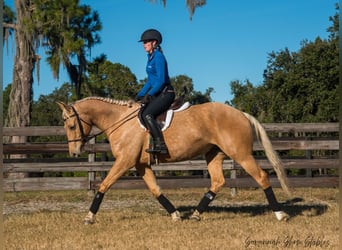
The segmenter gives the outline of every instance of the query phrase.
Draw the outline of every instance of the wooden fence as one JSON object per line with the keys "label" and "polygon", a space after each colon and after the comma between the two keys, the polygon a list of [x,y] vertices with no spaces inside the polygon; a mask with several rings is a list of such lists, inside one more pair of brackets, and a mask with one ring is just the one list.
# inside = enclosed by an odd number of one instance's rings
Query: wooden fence
{"label": "wooden fence", "polygon": [[[15,144],[5,143],[3,147],[4,158],[3,169],[5,176],[17,173],[87,172],[87,177],[40,177],[18,178],[4,178],[4,191],[53,190],[94,190],[99,184],[105,172],[109,170],[112,165],[113,161],[102,161],[99,155],[108,153],[110,148],[107,142],[95,143],[95,139],[84,146],[88,157],[73,159],[67,157],[68,148],[66,141],[62,142],[34,143]],[[290,186],[295,187],[338,187],[338,176],[339,162],[337,154],[339,150],[339,142],[338,138],[339,128],[339,123],[302,123],[300,124],[263,124],[271,139],[274,148],[281,154],[290,150],[298,153],[299,157],[281,157],[287,171],[296,170],[304,173],[289,178]],[[206,171],[206,165],[204,160],[195,160],[174,163],[161,164],[152,168],[157,172],[164,175],[157,175],[158,182],[162,188],[197,187],[210,187],[210,180]],[[234,195],[236,188],[249,187],[257,187],[256,182],[244,173],[240,166],[228,158],[223,165],[226,181],[226,186],[231,188]],[[30,137],[41,136],[66,136],[63,127],[52,127],[3,128],[3,136],[26,136]],[[112,188],[126,188],[130,189],[145,188],[145,185],[140,177],[136,176],[133,168],[128,175],[121,178]],[[279,187],[279,183],[272,171],[272,166],[265,158],[256,156],[260,166],[269,172],[272,186]],[[40,155],[40,157],[56,153],[65,153],[65,158],[37,158],[32,156]],[[12,154],[25,154],[28,158],[20,159],[9,159]],[[255,152],[263,150],[262,146],[255,142],[254,147]],[[181,176],[174,176],[175,170],[179,173],[185,173]],[[197,175],[190,175],[188,171],[196,171]],[[98,132],[96,128],[92,130],[93,135]],[[322,152],[331,152],[330,156]]]}

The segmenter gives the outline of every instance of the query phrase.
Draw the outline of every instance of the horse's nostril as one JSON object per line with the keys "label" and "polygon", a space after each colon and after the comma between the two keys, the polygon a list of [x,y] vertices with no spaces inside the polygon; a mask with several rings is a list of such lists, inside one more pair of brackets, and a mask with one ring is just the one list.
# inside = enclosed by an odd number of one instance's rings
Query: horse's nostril
{"label": "horse's nostril", "polygon": [[77,158],[78,156],[78,154],[74,153],[70,153],[70,156],[73,157]]}

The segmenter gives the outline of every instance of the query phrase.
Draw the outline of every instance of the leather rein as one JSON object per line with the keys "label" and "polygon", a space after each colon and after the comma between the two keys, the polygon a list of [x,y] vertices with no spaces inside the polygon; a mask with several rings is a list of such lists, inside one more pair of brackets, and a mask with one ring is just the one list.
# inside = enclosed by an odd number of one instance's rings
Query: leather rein
{"label": "leather rein", "polygon": [[105,129],[95,134],[90,136],[85,135],[83,127],[82,122],[86,124],[91,127],[92,127],[93,124],[91,124],[81,118],[74,107],[74,106],[71,105],[73,112],[75,113],[62,120],[65,122],[69,119],[73,117],[76,117],[77,123],[79,127],[81,135],[81,138],[66,141],[69,143],[72,142],[76,142],[81,141],[83,145],[93,138],[103,133],[113,127],[116,126],[108,135],[108,136],[111,134],[120,127],[127,122],[137,116],[138,115],[134,115],[139,109],[140,111],[140,107],[136,109],[132,112],[127,115],[120,120],[112,124],[112,125]]}

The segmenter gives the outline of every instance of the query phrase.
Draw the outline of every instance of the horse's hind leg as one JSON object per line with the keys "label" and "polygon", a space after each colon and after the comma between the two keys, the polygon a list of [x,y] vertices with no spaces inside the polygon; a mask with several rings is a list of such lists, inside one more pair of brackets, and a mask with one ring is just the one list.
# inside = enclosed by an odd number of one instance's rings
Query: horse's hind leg
{"label": "horse's hind leg", "polygon": [[286,213],[282,211],[281,205],[278,202],[271,187],[267,173],[258,165],[257,164],[253,156],[249,155],[242,160],[239,160],[238,163],[245,169],[247,173],[251,175],[261,188],[263,189],[268,202],[271,209],[275,214],[278,220],[282,221],[282,220],[286,221],[289,217]]}
{"label": "horse's hind leg", "polygon": [[155,176],[151,168],[148,166],[137,165],[136,168],[142,177],[146,184],[148,188],[153,195],[158,201],[166,210],[171,216],[171,217],[173,221],[177,221],[181,220],[180,213],[176,209],[172,203],[163,195],[160,188],[158,184]]}
{"label": "horse's hind leg", "polygon": [[224,185],[225,181],[222,168],[222,164],[225,157],[225,153],[224,155],[218,148],[213,148],[213,149],[209,151],[206,155],[206,159],[208,166],[208,170],[210,175],[211,181],[211,186],[208,192],[204,194],[196,209],[190,217],[190,219],[197,220],[198,222],[201,218],[200,219],[200,214],[204,212],[208,208],[209,204],[213,201],[216,195],[219,191]]}

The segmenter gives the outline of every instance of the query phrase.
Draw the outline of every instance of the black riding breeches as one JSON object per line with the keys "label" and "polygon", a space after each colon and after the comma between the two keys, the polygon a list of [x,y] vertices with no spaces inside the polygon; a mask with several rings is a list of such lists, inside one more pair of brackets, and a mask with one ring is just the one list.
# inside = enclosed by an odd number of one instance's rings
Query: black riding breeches
{"label": "black riding breeches", "polygon": [[146,125],[146,117],[147,115],[151,115],[154,119],[159,115],[161,114],[169,108],[173,102],[175,98],[175,92],[174,94],[173,89],[171,86],[170,90],[167,90],[161,93],[157,96],[152,98],[152,99],[149,104],[144,107],[142,113],[142,118]]}

